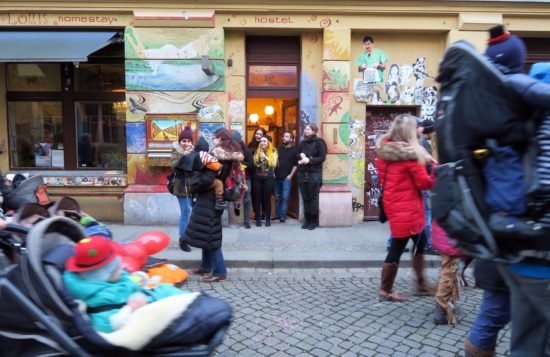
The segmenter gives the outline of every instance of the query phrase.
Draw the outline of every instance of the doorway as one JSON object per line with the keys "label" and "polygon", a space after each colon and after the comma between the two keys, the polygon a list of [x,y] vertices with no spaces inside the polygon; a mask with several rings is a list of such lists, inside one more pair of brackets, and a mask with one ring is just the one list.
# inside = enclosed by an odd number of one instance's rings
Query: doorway
{"label": "doorway", "polygon": [[[254,134],[258,128],[263,128],[272,138],[273,145],[277,147],[281,145],[282,137],[285,131],[291,132],[295,138],[295,146],[300,138],[299,112],[300,56],[300,37],[280,36],[247,36],[246,41],[246,92],[246,139],[249,144],[254,138]],[[297,219],[299,215],[299,198],[298,187],[295,174],[289,199],[288,216]],[[274,195],[272,201],[272,218],[276,217]]]}

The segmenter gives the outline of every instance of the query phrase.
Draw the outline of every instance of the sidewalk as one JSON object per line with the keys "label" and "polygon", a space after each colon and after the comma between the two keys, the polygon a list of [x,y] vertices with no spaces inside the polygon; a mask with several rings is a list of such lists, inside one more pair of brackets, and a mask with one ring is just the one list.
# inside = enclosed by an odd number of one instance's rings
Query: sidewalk
{"label": "sidewalk", "polygon": [[[386,256],[386,243],[389,236],[389,225],[376,222],[359,223],[347,228],[318,228],[312,231],[301,229],[298,221],[290,219],[285,224],[274,220],[271,227],[257,227],[253,225],[251,229],[246,229],[242,226],[224,226],[222,248],[227,267],[236,268],[352,268],[381,267]],[[108,224],[116,241],[132,240],[145,231],[157,230],[168,233],[172,238],[172,244],[165,250],[154,257],[165,258],[173,263],[183,267],[194,267],[201,259],[201,250],[194,248],[189,253],[181,251],[177,245],[178,226],[141,226],[117,224]],[[439,256],[426,256],[426,267],[439,267]],[[411,253],[403,253],[401,266],[410,267]]]}

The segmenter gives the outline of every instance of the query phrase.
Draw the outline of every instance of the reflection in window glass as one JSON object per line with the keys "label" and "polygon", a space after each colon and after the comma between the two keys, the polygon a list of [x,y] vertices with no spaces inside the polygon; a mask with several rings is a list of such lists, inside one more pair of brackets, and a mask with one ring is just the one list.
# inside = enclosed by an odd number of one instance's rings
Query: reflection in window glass
{"label": "reflection in window glass", "polygon": [[76,108],[76,122],[78,146],[77,148],[78,164],[78,168],[95,168],[126,169],[126,148],[125,125],[125,102],[106,103],[90,102],[78,102]]}
{"label": "reflection in window glass", "polygon": [[61,110],[61,102],[8,102],[8,111],[11,163],[13,167],[63,167],[63,134]]}
{"label": "reflection in window glass", "polygon": [[61,91],[61,85],[60,64],[29,63],[16,64],[11,63],[7,65],[7,75],[8,91]]}
{"label": "reflection in window glass", "polygon": [[125,86],[124,81],[125,74],[123,65],[109,64],[80,64],[76,72],[76,91],[119,91],[124,90]]}
{"label": "reflection in window glass", "polygon": [[271,66],[265,65],[249,65],[249,87],[263,87],[286,88],[296,88],[298,85],[298,77],[297,66],[294,65],[290,66],[275,65]]}

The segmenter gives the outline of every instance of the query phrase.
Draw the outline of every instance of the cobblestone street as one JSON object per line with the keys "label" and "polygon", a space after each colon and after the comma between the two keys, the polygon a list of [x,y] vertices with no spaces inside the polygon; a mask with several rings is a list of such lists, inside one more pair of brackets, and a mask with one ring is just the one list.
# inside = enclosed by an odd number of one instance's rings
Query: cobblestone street
{"label": "cobblestone street", "polygon": [[[378,302],[376,298],[379,285],[379,269],[328,269],[304,270],[231,269],[228,275],[230,280],[212,285],[199,283],[193,275],[187,285],[192,291],[202,290],[211,295],[226,299],[234,307],[234,320],[223,343],[217,350],[218,356],[448,356],[462,356],[464,340],[476,315],[481,297],[481,290],[473,288],[473,278],[467,277],[469,285],[459,299],[458,326],[435,326],[432,320],[435,301],[430,297],[418,297],[410,295],[413,278],[411,269],[401,269],[396,280],[396,290],[409,294],[409,301],[404,303]],[[498,356],[508,356],[510,331],[508,327],[499,337]],[[433,282],[436,278],[438,269],[429,269],[428,274]]]}

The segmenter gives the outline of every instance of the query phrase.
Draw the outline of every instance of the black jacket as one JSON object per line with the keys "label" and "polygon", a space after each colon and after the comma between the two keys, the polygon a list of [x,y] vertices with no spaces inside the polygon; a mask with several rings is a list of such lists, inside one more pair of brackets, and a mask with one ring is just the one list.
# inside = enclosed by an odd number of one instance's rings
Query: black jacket
{"label": "black jacket", "polygon": [[476,259],[475,262],[474,274],[476,287],[481,289],[490,291],[495,292],[507,292],[508,288],[505,282],[498,269],[497,263],[488,260],[484,260]]}
{"label": "black jacket", "polygon": [[311,172],[322,173],[322,165],[326,158],[327,150],[326,145],[322,139],[314,135],[312,138],[302,140],[299,145],[298,150],[297,156],[297,160],[301,160],[300,153],[304,153],[308,157],[310,161],[308,164],[298,164],[298,173],[302,172]]}
{"label": "black jacket", "polygon": [[208,249],[213,249],[220,248],[222,243],[222,229],[221,216],[223,211],[219,210],[215,210],[215,194],[212,188],[206,191],[201,193],[197,196],[185,234],[184,239],[189,245],[197,248]]}

